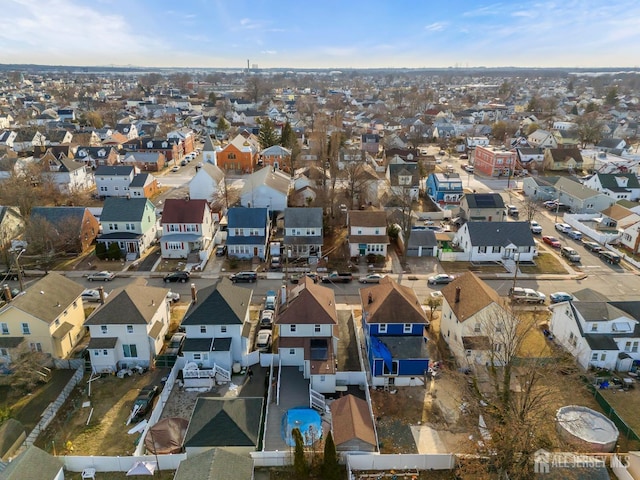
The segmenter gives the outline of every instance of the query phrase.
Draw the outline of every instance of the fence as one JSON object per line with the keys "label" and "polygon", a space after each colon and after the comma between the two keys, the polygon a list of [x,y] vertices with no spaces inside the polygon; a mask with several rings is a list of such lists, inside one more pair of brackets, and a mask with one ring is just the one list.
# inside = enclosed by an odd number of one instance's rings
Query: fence
{"label": "fence", "polygon": [[354,478],[352,471],[387,471],[394,470],[405,471],[410,470],[414,471],[423,470],[450,470],[454,468],[455,464],[455,455],[451,454],[349,454],[345,456],[350,478]]}
{"label": "fence", "polygon": [[595,399],[601,407],[603,411],[614,423],[622,433],[632,440],[640,440],[640,436],[623,420],[615,410],[601,394],[597,389],[591,386],[593,390]]}
{"label": "fence", "polygon": [[291,465],[294,463],[292,451],[262,451],[258,452],[249,452],[254,462],[254,467],[278,467]]}
{"label": "fence", "polygon": [[159,470],[176,470],[181,461],[187,458],[186,452],[178,454],[160,455],[118,456],[69,456],[57,457],[63,460],[65,470],[73,472],[81,472],[87,468],[93,468],[98,472],[126,472],[132,468],[136,462],[151,462],[157,464]]}
{"label": "fence", "polygon": [[582,233],[586,236],[591,238],[599,243],[606,244],[620,237],[622,235],[618,232],[603,232],[590,227],[585,223],[593,223],[602,218],[601,214],[564,214],[563,221]]}
{"label": "fence", "polygon": [[25,445],[29,446],[33,445],[35,441],[42,431],[44,431],[54,418],[61,407],[69,396],[74,387],[80,382],[84,375],[84,361],[81,359],[75,359],[78,360],[76,370],[74,374],[57,398],[45,409],[39,422],[29,434],[25,441]]}

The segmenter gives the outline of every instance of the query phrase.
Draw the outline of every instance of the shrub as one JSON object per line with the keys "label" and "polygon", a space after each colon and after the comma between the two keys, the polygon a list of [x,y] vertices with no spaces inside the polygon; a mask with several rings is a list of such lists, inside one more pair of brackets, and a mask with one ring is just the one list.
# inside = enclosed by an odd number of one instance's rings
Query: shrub
{"label": "shrub", "polygon": [[103,260],[108,257],[107,256],[107,251],[106,247],[104,243],[97,243],[95,249],[95,254],[98,259]]}
{"label": "shrub", "polygon": [[116,242],[110,244],[107,253],[107,257],[110,259],[114,260],[118,260],[122,258],[123,256],[122,252]]}

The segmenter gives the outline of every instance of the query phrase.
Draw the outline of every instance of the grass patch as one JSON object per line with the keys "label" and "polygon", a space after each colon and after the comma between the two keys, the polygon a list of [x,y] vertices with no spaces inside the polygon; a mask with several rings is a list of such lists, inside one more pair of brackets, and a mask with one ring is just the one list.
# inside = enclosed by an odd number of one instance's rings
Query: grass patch
{"label": "grass patch", "polygon": [[447,274],[463,273],[469,271],[484,273],[505,273],[508,271],[500,264],[479,265],[469,262],[460,261],[456,262],[442,262],[441,265]]}
{"label": "grass patch", "polygon": [[541,253],[535,258],[536,265],[519,265],[520,271],[525,274],[560,274],[567,273],[567,271],[561,262],[553,255],[549,253]]}
{"label": "grass patch", "polygon": [[180,270],[183,270],[186,265],[186,259],[162,259],[158,265],[155,271],[158,272],[172,272]]}

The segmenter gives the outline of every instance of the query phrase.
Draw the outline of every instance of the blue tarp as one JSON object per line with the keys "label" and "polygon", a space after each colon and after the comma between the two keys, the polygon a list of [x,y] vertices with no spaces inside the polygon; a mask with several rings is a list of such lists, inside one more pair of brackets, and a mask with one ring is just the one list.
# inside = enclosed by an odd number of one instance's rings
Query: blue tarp
{"label": "blue tarp", "polygon": [[375,358],[382,358],[390,373],[393,369],[392,357],[391,353],[387,347],[378,337],[372,336],[371,339],[371,347]]}

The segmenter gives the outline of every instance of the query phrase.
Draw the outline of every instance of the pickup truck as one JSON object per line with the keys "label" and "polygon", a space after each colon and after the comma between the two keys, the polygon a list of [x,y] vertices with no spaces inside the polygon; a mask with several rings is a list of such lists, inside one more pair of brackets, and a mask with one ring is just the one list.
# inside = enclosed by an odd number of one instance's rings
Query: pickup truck
{"label": "pickup truck", "polygon": [[322,283],[350,283],[353,278],[351,273],[340,273],[334,271],[325,276],[321,278]]}

